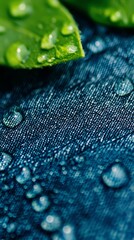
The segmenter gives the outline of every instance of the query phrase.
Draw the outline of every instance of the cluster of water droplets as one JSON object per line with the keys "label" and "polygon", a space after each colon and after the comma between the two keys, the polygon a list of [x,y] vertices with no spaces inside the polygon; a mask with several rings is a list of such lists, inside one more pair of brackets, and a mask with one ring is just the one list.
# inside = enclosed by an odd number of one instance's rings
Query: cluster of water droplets
{"label": "cluster of water droplets", "polygon": [[[40,42],[40,54],[38,54],[37,59],[37,64],[42,64],[46,62],[47,63],[52,64],[56,59],[57,58],[63,58],[64,56],[76,53],[78,50],[77,46],[72,44],[73,45],[64,45],[64,43],[63,39],[60,41],[63,41],[63,47],[58,44],[59,40],[59,36],[61,38],[66,37],[67,39],[70,35],[74,34],[75,28],[73,24],[69,22],[67,23],[63,23],[62,27],[58,31],[54,29],[50,33],[44,32],[44,34],[41,39],[39,36]],[[9,45],[6,51],[5,57],[8,64],[13,67],[18,67],[22,66],[23,67],[30,59],[32,52],[29,46],[23,42],[19,41],[14,42]],[[23,18],[27,18],[30,17],[35,10],[32,6],[30,2],[31,1],[21,0],[18,1],[12,0],[9,6],[9,12],[11,17],[22,22]],[[55,8],[59,6],[59,1],[55,0],[47,0],[47,4],[52,8]],[[0,35],[4,34],[6,32],[6,28],[4,25],[0,25]],[[43,33],[44,24],[37,24],[42,27],[41,28]],[[58,55],[57,52],[61,52]],[[69,43],[69,38],[68,41]]]}

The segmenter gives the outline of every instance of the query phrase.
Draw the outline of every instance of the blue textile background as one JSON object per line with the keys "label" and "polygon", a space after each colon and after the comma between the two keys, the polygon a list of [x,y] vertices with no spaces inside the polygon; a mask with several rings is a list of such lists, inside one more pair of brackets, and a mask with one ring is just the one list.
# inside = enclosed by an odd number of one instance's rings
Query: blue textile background
{"label": "blue textile background", "polygon": [[[134,139],[134,91],[125,96],[119,96],[115,90],[115,85],[127,78],[134,82],[134,36],[132,31],[106,28],[95,24],[82,16],[74,15],[81,30],[82,40],[86,55],[86,58],[56,66],[39,70],[22,71],[0,68],[0,150],[12,155],[12,160],[6,170],[0,173],[0,239],[40,239],[48,240],[54,237],[41,229],[40,224],[44,216],[49,213],[56,213],[62,219],[62,225],[71,224],[74,228],[75,240],[134,240]],[[118,158],[130,172],[130,180],[125,187],[118,189],[107,188],[101,180],[101,174],[106,167],[117,160]],[[36,182],[42,185],[43,193],[50,198],[51,204],[47,211],[40,213],[35,212],[31,206],[31,201],[26,198],[26,191]],[[8,128],[2,123],[3,116],[12,106],[19,106],[25,120],[15,128]],[[16,181],[16,177],[25,165],[30,169],[32,177],[23,186]],[[7,231],[7,225],[15,222],[15,231]]]}

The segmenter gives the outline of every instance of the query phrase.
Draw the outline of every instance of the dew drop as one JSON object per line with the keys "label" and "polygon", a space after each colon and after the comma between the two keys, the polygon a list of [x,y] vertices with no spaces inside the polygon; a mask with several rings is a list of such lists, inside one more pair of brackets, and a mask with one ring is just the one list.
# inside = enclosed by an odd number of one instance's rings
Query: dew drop
{"label": "dew drop", "polygon": [[120,82],[115,85],[115,92],[120,96],[124,96],[130,94],[134,89],[134,87],[132,83],[129,79],[126,79]]}
{"label": "dew drop", "polygon": [[26,193],[26,197],[30,199],[31,199],[35,197],[42,192],[42,189],[40,185],[39,184],[35,184],[32,189],[31,189]]}
{"label": "dew drop", "polygon": [[32,11],[32,6],[27,2],[29,1],[23,0],[15,0],[13,1],[12,1],[9,7],[9,11],[12,17],[17,18],[22,18],[30,15]]}
{"label": "dew drop", "polygon": [[129,179],[129,175],[128,171],[125,166],[121,163],[117,162],[118,163],[114,163],[109,166],[103,171],[102,175],[102,179],[105,185],[111,188],[119,188],[124,186],[128,183]]}
{"label": "dew drop", "polygon": [[42,39],[41,42],[41,49],[49,50],[55,47],[56,40],[57,36],[56,32],[53,32],[49,34],[45,34]]}
{"label": "dew drop", "polygon": [[37,199],[32,201],[32,208],[37,212],[42,212],[46,210],[46,208],[47,210],[50,204],[49,200],[47,196],[41,196],[41,197]]}
{"label": "dew drop", "polygon": [[71,35],[74,31],[74,26],[70,24],[64,24],[61,30],[61,33],[64,35]]}
{"label": "dew drop", "polygon": [[15,42],[17,43],[12,43],[14,44],[10,45],[6,52],[6,59],[9,65],[9,66],[16,67],[20,66],[20,64],[23,64],[28,60],[30,53],[26,46],[23,44],[19,42]]}
{"label": "dew drop", "polygon": [[47,0],[49,5],[49,6],[54,7],[58,7],[59,5],[59,0]]}
{"label": "dew drop", "polygon": [[4,26],[0,25],[0,35],[4,34],[6,32],[6,28]]}
{"label": "dew drop", "polygon": [[4,171],[8,166],[12,160],[12,157],[8,154],[4,152],[0,152],[0,171]]}
{"label": "dew drop", "polygon": [[78,51],[77,47],[73,45],[69,45],[68,47],[67,45],[66,51],[67,49],[67,53],[72,54],[77,52]]}
{"label": "dew drop", "polygon": [[46,54],[42,54],[38,56],[37,59],[38,64],[39,63],[43,63],[47,61],[48,56]]}
{"label": "dew drop", "polygon": [[112,13],[110,17],[110,20],[113,22],[117,22],[121,20],[122,19],[122,15],[120,11],[115,11],[117,12]]}
{"label": "dew drop", "polygon": [[23,167],[20,174],[17,176],[16,177],[16,181],[21,184],[25,184],[31,177],[31,173],[28,167]]}
{"label": "dew drop", "polygon": [[41,222],[41,226],[43,230],[50,232],[54,232],[58,230],[61,226],[61,218],[60,220],[59,216],[55,215],[50,215],[46,216],[44,220]]}
{"label": "dew drop", "polygon": [[16,108],[13,108],[11,109],[6,113],[3,115],[3,123],[6,127],[13,128],[17,126],[22,122],[23,118],[23,117],[20,111]]}

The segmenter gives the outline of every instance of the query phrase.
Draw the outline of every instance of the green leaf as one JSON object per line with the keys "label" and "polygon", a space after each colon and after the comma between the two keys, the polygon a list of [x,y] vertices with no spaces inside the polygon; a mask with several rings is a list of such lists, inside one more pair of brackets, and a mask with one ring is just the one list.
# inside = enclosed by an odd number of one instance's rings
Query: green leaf
{"label": "green leaf", "polygon": [[76,59],[84,56],[84,54],[81,43],[78,29],[72,17],[68,11],[60,4],[58,0],[12,0],[4,1],[0,0],[0,64],[8,66],[15,68],[36,68],[44,66],[49,66],[74,59]]}
{"label": "green leaf", "polygon": [[100,23],[113,26],[122,27],[134,27],[134,0],[65,0],[62,2],[66,2],[71,4],[81,9],[85,12],[94,20]]}

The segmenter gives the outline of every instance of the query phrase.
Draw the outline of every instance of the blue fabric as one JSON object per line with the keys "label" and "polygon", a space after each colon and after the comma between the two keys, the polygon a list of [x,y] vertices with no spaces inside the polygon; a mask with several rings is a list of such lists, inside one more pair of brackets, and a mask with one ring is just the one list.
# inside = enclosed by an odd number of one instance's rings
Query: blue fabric
{"label": "blue fabric", "polygon": [[[0,150],[12,155],[12,160],[6,170],[0,173],[0,239],[46,239],[52,239],[53,234],[49,234],[41,229],[40,224],[45,215],[49,213],[56,213],[62,219],[62,225],[71,224],[74,228],[74,233],[76,240],[134,240],[134,136],[134,91],[125,96],[119,96],[115,90],[115,85],[128,77],[134,85],[134,34],[129,30],[111,29],[99,26],[81,16],[74,15],[81,30],[82,40],[86,55],[86,58],[56,66],[39,70],[22,71],[0,68]],[[108,188],[101,180],[101,175],[104,169],[118,159],[121,161],[129,172],[130,178],[127,185],[119,189]],[[43,193],[49,197],[51,203],[49,209],[41,213],[35,212],[31,205],[31,200],[26,199],[26,191],[36,182],[42,185]],[[24,118],[21,124],[14,128],[8,128],[3,123],[3,115],[13,106],[19,107]],[[16,181],[16,177],[25,165],[30,169],[32,176],[23,186]],[[11,234],[7,229],[8,223],[16,223],[16,229]],[[98,41],[102,43],[98,46],[94,43]]]}

